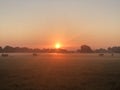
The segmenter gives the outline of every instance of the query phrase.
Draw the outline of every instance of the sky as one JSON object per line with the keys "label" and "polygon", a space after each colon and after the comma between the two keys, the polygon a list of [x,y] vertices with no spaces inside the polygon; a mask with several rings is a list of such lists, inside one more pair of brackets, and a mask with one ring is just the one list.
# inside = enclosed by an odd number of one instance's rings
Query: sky
{"label": "sky", "polygon": [[92,47],[93,48],[106,48],[110,46],[119,46],[120,44],[120,0],[0,0],[0,46],[10,45],[13,46],[23,46],[35,48],[53,48],[55,43],[60,43],[63,48],[79,48],[81,45],[86,44]]}

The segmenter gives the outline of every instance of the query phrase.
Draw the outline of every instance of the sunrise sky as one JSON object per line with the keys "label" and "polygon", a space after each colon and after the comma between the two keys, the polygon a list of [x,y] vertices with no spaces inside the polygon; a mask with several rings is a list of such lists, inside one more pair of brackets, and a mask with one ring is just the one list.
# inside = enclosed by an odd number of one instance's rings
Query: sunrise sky
{"label": "sunrise sky", "polygon": [[77,48],[83,44],[85,44],[89,45],[93,48],[97,48],[101,47],[105,48],[109,46],[120,45],[120,0],[0,0],[0,46],[10,45],[15,46],[24,46],[31,47],[36,48],[34,47],[41,48],[45,47],[52,48],[55,44],[56,43],[60,43],[62,47],[67,48],[73,48],[77,47]]}

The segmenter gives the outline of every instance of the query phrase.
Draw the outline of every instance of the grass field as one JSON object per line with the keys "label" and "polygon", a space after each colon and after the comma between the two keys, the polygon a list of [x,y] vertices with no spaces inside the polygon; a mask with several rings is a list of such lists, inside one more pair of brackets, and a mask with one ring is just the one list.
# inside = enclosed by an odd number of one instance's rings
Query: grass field
{"label": "grass field", "polygon": [[0,90],[120,90],[120,54],[115,54],[115,56],[112,56],[108,54],[102,57],[98,56],[98,54],[49,54],[39,54],[39,56],[33,56],[29,53],[30,54],[9,54],[9,57],[1,57],[0,55]]}

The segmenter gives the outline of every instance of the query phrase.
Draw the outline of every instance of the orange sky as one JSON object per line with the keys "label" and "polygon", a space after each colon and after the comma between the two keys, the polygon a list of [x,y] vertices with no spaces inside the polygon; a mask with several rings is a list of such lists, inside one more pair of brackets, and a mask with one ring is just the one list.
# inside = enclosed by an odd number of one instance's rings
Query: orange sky
{"label": "orange sky", "polygon": [[12,0],[1,0],[0,3],[0,46],[10,45],[15,46],[22,46],[42,48],[53,48],[55,45],[55,43],[60,42],[64,48],[72,48],[76,47],[77,48],[81,46],[79,45],[86,44],[92,46],[93,48],[97,48],[101,47],[105,48],[109,46],[120,45],[120,1],[116,0],[102,0],[98,1],[94,0],[63,0],[50,0],[52,1],[46,0],[18,0],[20,1]]}

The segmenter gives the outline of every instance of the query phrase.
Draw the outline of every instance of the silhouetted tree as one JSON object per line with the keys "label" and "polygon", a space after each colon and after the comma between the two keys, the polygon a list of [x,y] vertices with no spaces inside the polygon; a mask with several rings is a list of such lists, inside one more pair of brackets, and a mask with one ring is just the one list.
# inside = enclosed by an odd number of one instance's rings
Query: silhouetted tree
{"label": "silhouetted tree", "polygon": [[4,47],[3,51],[6,52],[13,52],[14,50],[14,48],[10,46],[5,46],[7,47]]}
{"label": "silhouetted tree", "polygon": [[[0,47],[0,52],[1,52],[5,53],[3,52],[10,53],[8,52],[13,53],[15,52],[18,53],[16,52],[20,53],[18,52],[23,53],[29,53],[27,52],[34,53],[74,53],[74,51],[69,51],[65,49],[47,49],[45,48],[41,49],[37,48],[33,49],[25,47],[19,47],[5,46],[4,48]],[[107,52],[114,53],[120,53],[120,46],[109,47],[107,50],[102,48],[98,49],[97,49],[93,51],[90,46],[84,45],[83,44],[80,48],[80,49],[77,50],[77,52],[86,53],[93,53],[91,52],[103,53]]]}
{"label": "silhouetted tree", "polygon": [[21,48],[19,47],[15,47],[14,50],[14,52],[20,52],[21,50]]}
{"label": "silhouetted tree", "polygon": [[109,47],[108,50],[109,52],[116,53],[120,53],[120,47],[111,47],[113,48]]}
{"label": "silhouetted tree", "polygon": [[101,49],[97,49],[93,52],[100,53],[104,53],[108,52],[106,49],[100,48]]}
{"label": "silhouetted tree", "polygon": [[9,46],[5,46],[3,50],[3,52],[10,53],[30,53],[28,52],[33,53],[70,53],[71,51],[70,52],[65,49],[45,49],[47,48],[39,49],[37,48],[33,49],[25,47],[15,47]]}
{"label": "silhouetted tree", "polygon": [[110,47],[108,47],[107,51],[110,53],[112,53],[112,48]]}
{"label": "silhouetted tree", "polygon": [[25,47],[21,47],[23,48],[20,48],[20,52],[32,52],[33,50],[29,48]]}
{"label": "silhouetted tree", "polygon": [[90,46],[84,45],[82,45],[80,50],[79,48],[77,51],[77,52],[86,53],[92,53],[93,51]]}
{"label": "silhouetted tree", "polygon": [[2,47],[0,47],[0,54],[2,51]]}
{"label": "silhouetted tree", "polygon": [[32,52],[37,52],[35,53],[39,52],[42,52],[41,49],[36,48],[32,50],[34,51]]}

